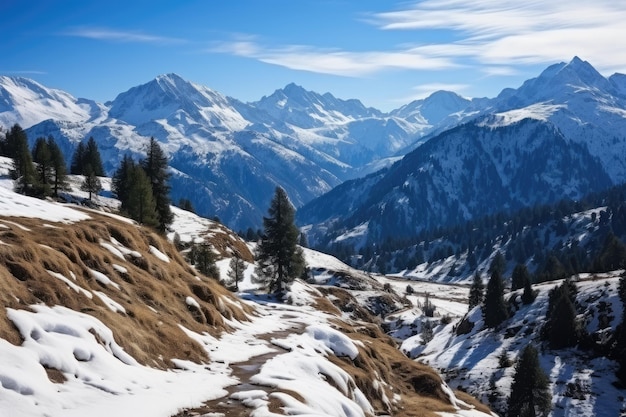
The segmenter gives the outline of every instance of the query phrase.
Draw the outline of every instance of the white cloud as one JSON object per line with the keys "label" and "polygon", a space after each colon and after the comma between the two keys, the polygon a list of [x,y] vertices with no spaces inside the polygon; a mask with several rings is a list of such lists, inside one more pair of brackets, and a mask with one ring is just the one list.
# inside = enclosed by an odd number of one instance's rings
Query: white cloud
{"label": "white cloud", "polygon": [[432,71],[473,66],[488,75],[514,75],[513,66],[553,63],[560,61],[569,61],[574,55],[589,61],[602,72],[626,70],[626,50],[620,41],[625,36],[626,3],[613,0],[597,0],[593,2],[528,0],[521,2],[517,0],[425,0],[407,4],[401,9],[368,15],[366,21],[380,30],[414,32],[417,39],[431,30],[447,30],[446,42],[408,45],[390,45],[389,50],[355,51],[340,49],[325,49],[299,45],[267,46],[250,37],[219,44],[215,51],[243,56],[292,69],[346,76],[362,76],[390,69],[425,70]]}
{"label": "white cloud", "polygon": [[92,27],[79,27],[66,32],[65,35],[93,39],[119,42],[130,43],[144,43],[167,44],[176,44],[185,43],[185,40],[178,38],[165,37],[148,34],[137,31],[125,31],[108,28]]}

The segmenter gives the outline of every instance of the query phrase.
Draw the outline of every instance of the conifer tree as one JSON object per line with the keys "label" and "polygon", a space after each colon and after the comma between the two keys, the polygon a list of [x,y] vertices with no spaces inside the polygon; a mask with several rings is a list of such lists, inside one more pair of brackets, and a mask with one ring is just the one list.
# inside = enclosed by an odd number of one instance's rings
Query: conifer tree
{"label": "conifer tree", "polygon": [[74,175],[84,175],[85,170],[84,169],[86,151],[86,147],[84,143],[80,142],[77,146],[72,158],[70,169],[70,173]]}
{"label": "conifer tree", "polygon": [[497,326],[508,318],[508,310],[503,296],[504,290],[504,285],[500,274],[499,269],[494,269],[488,283],[483,308],[483,315],[486,326],[492,328]]}
{"label": "conifer tree", "polygon": [[49,136],[47,142],[51,157],[51,163],[53,171],[52,194],[56,197],[58,197],[59,191],[67,189],[69,185],[67,181],[67,167],[65,161],[64,155],[52,136]]}
{"label": "conifer tree", "polygon": [[531,279],[530,281],[530,276],[525,279],[526,280],[524,284],[524,289],[521,299],[522,297],[522,302],[527,305],[532,303],[534,301],[536,296],[535,292],[532,288]]}
{"label": "conifer tree", "polygon": [[47,141],[43,136],[36,139],[32,152],[32,160],[36,163],[37,185],[37,194],[41,196],[49,196],[52,192],[52,184],[54,181],[54,172],[52,164],[52,155]]}
{"label": "conifer tree", "polygon": [[575,346],[580,338],[580,332],[576,320],[576,311],[572,299],[571,290],[566,282],[550,291],[548,308],[546,316],[547,319],[542,330],[542,337],[547,340],[552,349],[560,349],[568,347]]}
{"label": "conifer tree", "polygon": [[612,351],[612,357],[618,362],[619,366],[616,375],[622,383],[622,386],[626,386],[626,275],[622,275],[619,284],[619,294],[622,305],[622,321],[618,326],[616,330],[615,341]]}
{"label": "conifer tree", "polygon": [[147,147],[146,157],[141,161],[141,165],[149,179],[152,186],[152,191],[156,206],[158,224],[158,228],[162,233],[166,230],[168,225],[173,221],[173,214],[170,208],[171,202],[169,194],[170,188],[168,183],[170,176],[168,172],[168,162],[166,156],[156,140],[152,136]]}
{"label": "conifer tree", "polygon": [[85,176],[80,188],[83,191],[88,192],[88,200],[92,202],[92,194],[99,194],[102,190],[102,185],[100,179],[96,176],[94,171],[89,164],[85,168],[86,172]]}
{"label": "conifer tree", "polygon": [[204,242],[202,243],[193,245],[189,254],[188,260],[199,272],[206,276],[218,279],[220,274],[215,262],[216,257],[209,243]]}
{"label": "conifer tree", "polygon": [[524,288],[525,283],[530,280],[530,275],[526,266],[522,264],[517,264],[514,269],[512,274],[511,281],[511,290],[515,290],[519,289]]}
{"label": "conifer tree", "polygon": [[128,206],[130,194],[131,182],[131,176],[133,175],[133,171],[136,167],[134,160],[127,154],[125,154],[112,178],[112,191],[114,196],[122,203],[120,208],[122,212],[128,212]]}
{"label": "conifer tree", "polygon": [[95,176],[101,177],[106,175],[105,174],[101,157],[97,144],[94,138],[90,137],[87,142],[85,150],[85,159],[83,165],[85,168],[89,165]]}
{"label": "conifer tree", "polygon": [[94,138],[90,137],[85,145],[84,141],[79,143],[74,153],[71,164],[70,170],[71,174],[78,175],[88,175],[88,166],[95,176],[104,176],[105,174],[99,150],[96,142]]}
{"label": "conifer tree", "polygon": [[477,306],[482,304],[484,297],[484,286],[482,278],[479,272],[477,270],[474,275],[472,283],[469,292],[469,310]]}
{"label": "conifer tree", "polygon": [[530,343],[522,352],[521,356],[516,365],[515,372],[511,389],[511,395],[508,402],[508,416],[514,417],[525,416],[547,416],[551,409],[551,395],[548,378],[539,363],[538,352]]}
{"label": "conifer tree", "polygon": [[299,232],[294,223],[295,210],[288,198],[286,193],[281,187],[277,187],[268,212],[268,217],[263,217],[264,231],[263,236],[257,250],[257,275],[267,283],[270,292],[279,293],[285,290],[285,285],[289,283],[294,279],[301,276],[305,265],[302,251],[297,245]]}
{"label": "conifer tree", "polygon": [[606,272],[621,269],[626,269],[626,247],[613,233],[609,233],[606,238],[602,249],[593,262],[593,269],[597,272]]}
{"label": "conifer tree", "polygon": [[228,276],[234,284],[235,291],[239,290],[238,284],[244,279],[245,263],[237,254],[230,259],[229,266]]}
{"label": "conifer tree", "polygon": [[127,199],[124,210],[131,218],[144,225],[156,228],[159,224],[156,209],[155,200],[152,193],[152,187],[149,179],[145,172],[140,166],[133,163],[128,174],[128,191]]}
{"label": "conifer tree", "polygon": [[36,192],[37,179],[34,165],[32,159],[31,153],[28,146],[28,142],[26,134],[18,124],[15,124],[6,135],[6,149],[9,157],[13,158],[13,168],[10,172],[11,179],[16,180],[15,187],[16,192],[33,196]]}

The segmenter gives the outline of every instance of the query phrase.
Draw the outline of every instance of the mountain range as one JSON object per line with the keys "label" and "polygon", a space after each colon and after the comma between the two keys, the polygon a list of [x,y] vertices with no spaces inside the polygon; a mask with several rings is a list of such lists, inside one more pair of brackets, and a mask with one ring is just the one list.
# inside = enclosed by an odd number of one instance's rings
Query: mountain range
{"label": "mountain range", "polygon": [[165,74],[120,94],[112,101],[105,103],[76,98],[65,92],[45,87],[32,80],[18,77],[0,77],[0,126],[7,128],[18,122],[24,128],[31,142],[41,136],[53,136],[69,161],[78,143],[91,136],[97,141],[107,173],[112,174],[125,153],[140,157],[149,137],[156,138],[169,156],[173,175],[171,182],[173,200],[189,198],[200,215],[219,218],[234,229],[259,226],[275,187],[279,185],[286,189],[295,206],[300,206],[343,182],[375,168],[367,166],[394,156],[428,132],[450,123],[446,112],[459,112],[471,102],[449,92],[440,92],[428,99],[416,101],[388,114],[364,106],[359,100],[341,100],[328,93],[321,95],[291,83],[256,102],[245,103],[184,79],[175,74]]}
{"label": "mountain range", "polygon": [[156,138],[170,157],[172,199],[189,198],[200,215],[216,217],[235,230],[259,226],[276,186],[284,187],[298,211],[299,223],[308,224],[312,240],[321,232],[335,237],[364,234],[375,241],[392,233],[410,234],[425,228],[453,223],[482,214],[568,197],[573,198],[623,181],[626,176],[626,118],[626,75],[616,74],[606,79],[589,64],[575,57],[571,62],[555,64],[517,89],[505,89],[497,98],[466,99],[452,92],[440,91],[387,113],[363,105],[358,99],[342,100],[329,93],[319,94],[291,84],[255,102],[245,103],[169,73],[119,94],[113,101],[102,103],[72,96],[22,77],[0,77],[0,126],[23,125],[31,143],[41,136],[54,137],[68,160],[79,142],[93,136],[97,142],[108,174],[112,173],[125,153],[141,158],[149,137]]}
{"label": "mountain range", "polygon": [[471,104],[464,110],[466,116],[455,126],[431,137],[391,166],[372,175],[346,182],[328,193],[306,204],[298,212],[300,223],[314,225],[307,228],[311,240],[328,243],[350,242],[358,247],[368,241],[378,243],[391,236],[410,237],[425,229],[458,224],[477,217],[565,199],[576,200],[589,193],[605,189],[626,180],[626,99],[623,75],[615,75],[607,79],[586,62],[575,57],[571,62],[550,66],[536,78],[526,81],[519,89],[506,89],[495,99],[479,101],[478,106]]}

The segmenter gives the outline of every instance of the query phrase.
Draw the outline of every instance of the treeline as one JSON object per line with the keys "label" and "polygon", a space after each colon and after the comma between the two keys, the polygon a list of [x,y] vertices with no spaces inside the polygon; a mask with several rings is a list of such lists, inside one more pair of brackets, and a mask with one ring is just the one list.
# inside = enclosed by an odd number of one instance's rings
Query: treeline
{"label": "treeline", "polygon": [[[382,242],[369,241],[357,250],[351,243],[324,243],[316,245],[317,249],[327,251],[353,266],[385,273],[414,269],[417,265],[427,262],[432,263],[453,256],[459,259],[465,254],[468,271],[475,270],[478,265],[491,257],[497,244],[507,244],[504,254],[508,263],[527,263],[531,258],[536,267],[537,281],[560,278],[584,271],[593,271],[602,267],[594,263],[605,239],[610,233],[622,240],[626,235],[626,183],[602,192],[591,194],[578,201],[564,200],[554,205],[540,205],[522,209],[512,214],[502,213],[486,216],[454,226],[440,227],[422,231],[414,237],[398,239],[388,238]],[[574,243],[570,245],[564,244],[574,214],[599,207],[603,208],[592,215],[592,221],[598,226],[593,239],[589,239],[585,246]],[[556,244],[550,244],[550,240],[556,240]]]}
{"label": "treeline", "polygon": [[[127,154],[122,160],[113,178],[112,193],[121,201],[121,213],[143,224],[154,227],[163,233],[174,218],[171,209],[168,163],[167,158],[155,139],[151,138],[146,147],[146,157],[136,162]],[[63,191],[69,190],[68,173],[65,157],[52,136],[36,138],[33,148],[29,149],[27,135],[19,125],[15,124],[0,140],[0,155],[12,158],[14,162],[9,174],[15,182],[15,192],[41,198],[49,197],[60,198]],[[72,156],[69,173],[73,175],[83,175],[84,179],[80,186],[81,190],[87,192],[89,201],[103,190],[99,177],[106,176],[97,143],[92,136],[85,141],[80,142]],[[189,210],[194,211],[189,200],[181,199],[181,206]]]}
{"label": "treeline", "polygon": [[[59,198],[61,192],[69,189],[68,171],[64,155],[52,136],[47,138],[41,137],[36,139],[32,149],[29,149],[27,135],[19,124],[15,124],[0,140],[0,155],[8,157],[13,159],[13,167],[10,171],[10,176],[15,182],[15,191],[22,194],[41,198],[50,197]],[[99,151],[94,140],[91,136],[85,145],[82,141],[72,159],[71,174],[84,175],[85,179],[81,185],[81,190],[89,193],[89,200],[103,189],[97,176],[103,176],[104,172]]]}

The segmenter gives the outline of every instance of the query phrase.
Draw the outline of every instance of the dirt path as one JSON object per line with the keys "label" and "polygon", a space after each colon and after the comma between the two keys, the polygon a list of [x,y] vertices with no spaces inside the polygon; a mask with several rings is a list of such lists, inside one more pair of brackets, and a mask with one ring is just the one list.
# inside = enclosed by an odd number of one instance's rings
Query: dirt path
{"label": "dirt path", "polygon": [[[254,384],[249,382],[252,377],[257,374],[261,367],[269,360],[280,354],[288,352],[284,349],[270,343],[272,339],[282,339],[294,333],[301,333],[305,327],[294,322],[294,326],[287,330],[259,335],[259,339],[265,340],[269,344],[275,349],[275,351],[253,357],[245,361],[231,364],[232,376],[238,379],[239,383],[226,388],[228,394],[223,397],[213,400],[205,402],[202,406],[196,408],[184,410],[172,417],[185,417],[209,415],[211,416],[240,417],[248,417],[254,409],[247,406],[240,401],[232,398],[234,394],[252,391],[265,391],[267,399],[277,389],[271,387]],[[281,414],[280,405],[270,399],[270,410],[275,413]]]}

